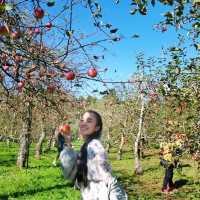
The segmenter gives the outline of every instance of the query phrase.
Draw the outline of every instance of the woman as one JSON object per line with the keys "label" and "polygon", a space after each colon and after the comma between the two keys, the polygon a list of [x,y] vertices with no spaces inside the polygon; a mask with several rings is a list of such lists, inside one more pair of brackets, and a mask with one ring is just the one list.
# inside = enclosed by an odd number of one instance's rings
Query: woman
{"label": "woman", "polygon": [[175,135],[174,133],[171,137],[172,142],[165,143],[161,143],[160,148],[161,146],[160,154],[162,155],[161,160],[161,166],[162,164],[165,168],[165,175],[163,181],[163,186],[161,191],[165,193],[167,193],[175,189],[175,185],[173,182],[173,171],[176,166],[177,169],[177,165],[179,162],[179,156],[181,156],[182,151],[184,148],[187,138],[185,134],[177,133]]}
{"label": "woman", "polygon": [[83,200],[126,200],[127,196],[123,189],[121,188],[116,179],[112,176],[111,172],[111,168],[107,160],[107,156],[105,150],[102,145],[100,141],[101,132],[103,127],[101,116],[96,112],[92,110],[88,110],[90,111],[85,112],[80,121],[79,128],[79,135],[83,138],[85,142],[82,146],[77,160],[78,170],[76,177],[76,180],[81,191],[81,195]]}
{"label": "woman", "polygon": [[167,193],[173,190],[174,188],[174,184],[172,180],[173,178],[173,171],[174,167],[173,162],[173,150],[174,146],[172,142],[171,144],[170,142],[168,143],[161,143],[160,148],[161,146],[160,153],[161,157],[161,161],[160,163],[165,169],[165,175],[163,181],[163,186],[161,191],[165,193]]}

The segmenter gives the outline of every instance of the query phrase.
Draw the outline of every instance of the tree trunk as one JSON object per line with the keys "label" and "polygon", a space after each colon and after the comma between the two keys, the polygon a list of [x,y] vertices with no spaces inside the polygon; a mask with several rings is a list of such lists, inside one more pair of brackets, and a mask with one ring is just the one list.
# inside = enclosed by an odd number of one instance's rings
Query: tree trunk
{"label": "tree trunk", "polygon": [[144,143],[143,139],[140,139],[139,144],[138,151],[138,155],[139,159],[144,158]]}
{"label": "tree trunk", "polygon": [[110,128],[108,128],[107,138],[106,151],[109,153],[111,145],[110,142]]}
{"label": "tree trunk", "polygon": [[30,102],[26,102],[24,106],[25,111],[24,109],[23,120],[23,125],[22,132],[20,136],[20,147],[17,160],[17,166],[19,166],[21,168],[25,167],[28,168],[29,149],[30,139],[31,132],[32,116],[32,106]]}
{"label": "tree trunk", "polygon": [[54,137],[55,132],[55,128],[53,128],[49,137],[48,140],[46,150],[45,148],[44,152],[47,152],[51,150],[52,145]]}
{"label": "tree trunk", "polygon": [[42,145],[44,141],[46,134],[46,132],[44,123],[44,119],[42,116],[41,119],[42,117],[41,122],[41,132],[37,145],[36,143],[35,157],[36,159],[40,159],[40,158],[42,151]]}
{"label": "tree trunk", "polygon": [[121,139],[120,145],[117,157],[118,160],[121,160],[122,158],[122,152],[125,140],[125,135],[123,131],[122,130]]}
{"label": "tree trunk", "polygon": [[58,142],[58,140],[59,128],[55,128],[54,131],[55,129],[52,142],[52,146],[55,147],[57,146]]}
{"label": "tree trunk", "polygon": [[135,174],[139,174],[138,175],[143,173],[143,171],[140,161],[138,154],[139,144],[142,132],[143,123],[144,119],[144,95],[141,91],[141,96],[140,94],[141,100],[141,109],[140,113],[139,126],[138,133],[135,140],[134,150],[135,156]]}
{"label": "tree trunk", "polygon": [[10,129],[11,136],[12,134],[13,136],[16,130],[17,121],[16,120],[16,114],[14,111],[12,121],[11,131]]}

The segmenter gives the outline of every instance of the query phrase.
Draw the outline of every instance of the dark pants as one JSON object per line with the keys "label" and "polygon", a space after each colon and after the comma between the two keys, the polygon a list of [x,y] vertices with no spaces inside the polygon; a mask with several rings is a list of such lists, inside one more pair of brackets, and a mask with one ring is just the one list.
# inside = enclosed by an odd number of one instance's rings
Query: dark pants
{"label": "dark pants", "polygon": [[174,167],[173,164],[170,164],[166,169],[164,178],[163,183],[163,189],[167,189],[167,187],[173,187],[173,185],[174,185],[172,180],[173,178],[173,171]]}

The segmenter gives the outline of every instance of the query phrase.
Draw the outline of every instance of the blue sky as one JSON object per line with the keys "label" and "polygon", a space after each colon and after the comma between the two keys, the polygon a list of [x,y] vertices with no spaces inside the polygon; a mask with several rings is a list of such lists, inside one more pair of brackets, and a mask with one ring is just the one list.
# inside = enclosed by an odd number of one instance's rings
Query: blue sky
{"label": "blue sky", "polygon": [[[106,23],[111,23],[113,26],[113,28],[119,28],[118,34],[125,37],[120,42],[116,42],[112,44],[105,45],[108,50],[104,54],[106,59],[99,64],[103,66],[110,68],[107,73],[106,78],[110,78],[120,80],[126,80],[134,73],[136,69],[135,64],[135,58],[136,54],[143,51],[146,57],[153,56],[160,56],[161,48],[176,44],[177,41],[175,32],[171,27],[167,32],[163,33],[153,30],[153,25],[159,22],[162,18],[162,14],[169,9],[163,7],[158,4],[154,7],[150,6],[150,10],[147,16],[143,16],[138,13],[133,16],[129,14],[130,8],[129,1],[121,1],[118,5],[114,4],[112,0],[103,0],[98,2],[102,4],[103,17],[102,21]],[[88,16],[81,14],[76,16],[82,18],[81,25],[85,26],[84,27],[84,31],[88,30],[88,31],[92,30],[91,26],[88,22]],[[141,37],[137,38],[132,38],[130,37],[135,34],[137,34]],[[113,72],[117,69],[116,73]]]}
{"label": "blue sky", "polygon": [[[125,36],[125,39],[120,42],[121,43],[115,45],[111,50],[116,56],[109,55],[109,65],[112,65],[113,62],[117,68],[119,73],[119,77],[126,78],[133,74],[136,69],[135,64],[135,58],[136,54],[143,51],[146,57],[153,56],[160,56],[161,48],[162,46],[166,47],[169,45],[175,44],[176,40],[175,33],[171,28],[168,32],[163,33],[153,30],[153,25],[159,22],[165,10],[161,6],[157,5],[153,9],[150,5],[150,10],[147,16],[143,16],[138,13],[133,16],[129,14],[130,7],[127,1],[121,1],[121,3],[115,7],[110,5],[107,3],[108,6],[104,7],[105,11],[106,17],[110,19],[115,26],[119,28],[121,34]],[[130,38],[133,34],[137,34],[141,37],[137,38]],[[111,12],[109,11],[114,10]]]}

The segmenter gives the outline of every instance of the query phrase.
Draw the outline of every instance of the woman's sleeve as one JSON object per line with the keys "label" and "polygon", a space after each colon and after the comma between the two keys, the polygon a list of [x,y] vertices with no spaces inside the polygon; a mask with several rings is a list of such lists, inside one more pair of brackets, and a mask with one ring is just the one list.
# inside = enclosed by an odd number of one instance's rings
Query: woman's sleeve
{"label": "woman's sleeve", "polygon": [[107,155],[104,148],[100,142],[101,141],[96,140],[92,140],[94,141],[90,142],[87,148],[87,158],[88,176],[88,180],[94,181],[96,182],[101,181],[105,181],[105,182],[112,176],[111,173],[112,172],[110,164],[108,162]]}

